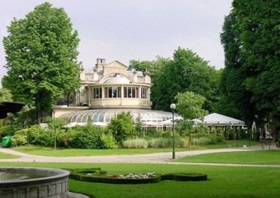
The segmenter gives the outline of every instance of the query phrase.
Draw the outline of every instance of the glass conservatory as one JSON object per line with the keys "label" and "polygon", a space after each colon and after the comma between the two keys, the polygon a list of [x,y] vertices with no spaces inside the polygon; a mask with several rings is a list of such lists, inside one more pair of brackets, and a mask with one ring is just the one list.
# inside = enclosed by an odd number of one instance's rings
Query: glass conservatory
{"label": "glass conservatory", "polygon": [[[151,110],[152,103],[150,100],[151,79],[148,72],[137,71],[133,69],[129,71],[127,66],[117,61],[107,64],[104,59],[97,59],[97,63],[91,71],[86,71],[82,70],[80,74],[81,86],[76,92],[72,105],[58,105],[53,108],[53,117],[58,117],[67,120],[70,126],[77,125],[82,125],[91,120],[94,125],[106,125],[118,114],[122,112],[130,112],[135,122],[141,122],[143,126],[163,127],[167,125],[171,125],[172,117],[172,113],[156,110]],[[175,119],[180,119],[179,115],[175,114]]]}

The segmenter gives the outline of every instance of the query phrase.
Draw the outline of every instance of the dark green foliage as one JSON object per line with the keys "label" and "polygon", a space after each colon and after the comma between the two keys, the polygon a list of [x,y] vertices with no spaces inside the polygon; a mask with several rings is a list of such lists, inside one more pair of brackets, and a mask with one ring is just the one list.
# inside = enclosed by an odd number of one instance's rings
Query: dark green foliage
{"label": "dark green foliage", "polygon": [[247,122],[248,127],[251,127],[253,121],[256,121],[258,127],[263,127],[265,123],[271,123],[272,132],[275,139],[277,130],[279,123],[280,107],[279,92],[280,94],[279,82],[279,77],[280,73],[279,66],[280,63],[279,40],[280,33],[279,28],[279,16],[280,3],[276,0],[269,1],[241,0],[235,0],[233,3],[233,8],[229,15],[226,17],[221,38],[225,49],[226,67],[222,79],[222,91],[224,92],[226,101],[231,101],[230,105],[234,105],[237,111],[233,112],[237,114]]}
{"label": "dark green foliage", "polygon": [[66,131],[59,128],[55,133],[53,129],[44,129],[37,125],[32,126],[32,127],[20,130],[16,132],[12,139],[12,146],[33,145],[43,146],[50,147],[54,146],[55,142],[54,141],[56,135],[56,146],[62,148],[73,148],[96,149],[111,149],[116,147],[115,141],[111,133],[107,133],[103,128],[97,128],[91,125],[83,126],[78,126],[70,129]]}
{"label": "dark green foliage", "polygon": [[71,129],[70,128],[68,132],[70,135],[69,141],[68,143],[69,147],[74,148],[95,149],[110,148],[114,148],[115,146],[114,141],[111,135],[109,133],[108,136],[110,138],[104,138],[105,133],[104,129],[95,127],[92,125],[88,124],[85,126],[78,126]]}
{"label": "dark green foliage", "polygon": [[29,128],[23,129],[22,129],[16,132],[12,138],[12,145],[13,147],[18,146],[31,145],[50,146],[54,144],[52,144],[53,142],[50,134],[47,130],[43,129],[38,125],[35,125]]}
{"label": "dark green foliage", "polygon": [[185,181],[203,181],[207,180],[207,175],[205,174],[193,173],[177,173],[160,175],[156,174],[154,177],[148,178],[137,179],[125,178],[118,178],[117,175],[110,175],[105,171],[101,171],[100,167],[95,169],[74,169],[70,170],[70,176],[68,176],[72,179],[83,181],[92,182],[106,183],[117,184],[138,184],[157,183],[163,180]]}
{"label": "dark green foliage", "polygon": [[216,111],[218,107],[219,98],[218,88],[221,72],[208,65],[208,63],[189,49],[184,49],[180,47],[174,51],[172,59],[159,57],[154,61],[141,61],[143,62],[132,60],[131,63],[131,68],[135,68],[144,71],[148,71],[150,74],[152,79],[153,85],[151,89],[151,99],[153,103],[152,109],[170,111],[169,105],[174,102],[174,98],[179,92],[183,93],[187,91],[190,91],[203,96],[207,99],[202,107],[210,112]]}
{"label": "dark green foliage", "polygon": [[123,141],[127,139],[130,136],[136,135],[136,129],[134,125],[134,123],[132,119],[132,114],[131,116],[130,112],[123,112],[119,114],[114,118],[111,121],[108,125],[107,127],[108,129],[113,135],[116,141],[119,145],[122,145]]}
{"label": "dark green foliage", "polygon": [[28,105],[32,105],[35,109],[37,113],[38,121],[41,122],[45,112],[49,112],[54,101],[64,93],[74,91],[79,85],[79,79],[76,77],[79,72],[79,64],[77,60],[78,53],[77,49],[79,41],[76,30],[74,32],[69,18],[63,9],[53,8],[50,3],[45,3],[36,7],[33,11],[29,13],[22,19],[14,19],[7,28],[8,34],[3,40],[6,56],[7,63],[5,66],[8,70],[7,75],[3,79],[3,87],[7,88],[11,91],[13,98]]}
{"label": "dark green foliage", "polygon": [[175,173],[171,174],[165,174],[161,176],[161,179],[163,180],[167,180],[184,181],[205,181],[207,180],[207,176],[206,174],[192,173]]}
{"label": "dark green foliage", "polygon": [[26,128],[34,123],[33,111],[28,109],[29,108],[25,106],[17,113],[16,114],[8,113],[6,118],[1,121],[0,130],[0,136],[10,135],[14,135],[15,132],[24,128]]}
{"label": "dark green foliage", "polygon": [[2,125],[0,128],[0,136],[3,137],[9,135],[13,135],[17,129],[13,126],[15,125]]}
{"label": "dark green foliage", "polygon": [[181,48],[179,47],[173,54],[173,59],[167,59],[164,61],[160,61],[163,65],[159,70],[154,78],[152,78],[153,81],[152,94],[151,96],[153,104],[153,108],[168,111],[170,111],[170,104],[174,102],[174,97],[179,93],[183,93],[187,91],[191,91],[197,94],[204,96],[207,99],[203,107],[208,111],[213,112],[217,105],[215,104],[219,99],[218,93],[219,73],[205,61],[196,54],[190,50]]}

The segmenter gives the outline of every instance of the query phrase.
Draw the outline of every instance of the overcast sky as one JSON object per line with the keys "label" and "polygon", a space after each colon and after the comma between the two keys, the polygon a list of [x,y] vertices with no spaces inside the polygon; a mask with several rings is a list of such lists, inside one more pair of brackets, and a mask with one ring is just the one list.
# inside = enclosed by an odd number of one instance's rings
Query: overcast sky
{"label": "overcast sky", "polygon": [[[71,19],[73,24],[73,28],[78,31],[80,40],[79,52],[80,52],[79,58],[85,68],[90,68],[94,66],[97,58],[105,58],[107,63],[116,60],[128,65],[130,60],[155,60],[157,55],[166,58],[172,57],[173,53],[178,47],[187,48],[196,53],[210,64],[218,69],[223,67],[224,63],[224,55],[222,46],[220,43],[220,35],[225,16],[229,14],[231,7],[232,0],[79,0],[48,0],[55,7],[62,7]],[[5,56],[2,41],[4,36],[7,35],[6,28],[14,18],[21,19],[38,5],[47,2],[42,0],[0,0],[0,36],[1,40],[0,51],[0,78],[6,73],[5,64]]]}

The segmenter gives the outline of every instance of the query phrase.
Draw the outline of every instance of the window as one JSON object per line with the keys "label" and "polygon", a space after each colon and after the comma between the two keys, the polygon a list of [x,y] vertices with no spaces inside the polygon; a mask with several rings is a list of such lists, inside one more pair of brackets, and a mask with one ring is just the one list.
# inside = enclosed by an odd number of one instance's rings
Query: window
{"label": "window", "polygon": [[138,89],[139,91],[138,87],[124,87],[124,98],[136,98],[140,97],[138,95]]}
{"label": "window", "polygon": [[100,87],[96,88],[93,88],[93,97],[94,99],[101,98],[102,98],[102,88]]}
{"label": "window", "polygon": [[121,87],[105,87],[105,97],[108,98],[120,98],[121,96]]}
{"label": "window", "polygon": [[141,90],[141,98],[146,99],[147,99],[147,91],[148,93],[147,88],[143,87],[142,87]]}

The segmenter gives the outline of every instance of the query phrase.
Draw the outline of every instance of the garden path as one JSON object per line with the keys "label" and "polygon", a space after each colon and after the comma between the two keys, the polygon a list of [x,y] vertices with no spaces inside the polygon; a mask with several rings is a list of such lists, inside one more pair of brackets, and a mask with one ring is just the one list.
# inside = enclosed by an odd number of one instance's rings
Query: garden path
{"label": "garden path", "polygon": [[[0,159],[0,162],[64,162],[87,163],[152,163],[159,164],[157,163],[174,164],[180,164],[205,165],[206,163],[195,163],[177,162],[172,161],[172,152],[157,153],[149,154],[127,155],[100,156],[95,156],[73,157],[51,157],[35,155],[32,155],[15,151],[9,148],[0,148],[0,152],[19,156],[19,158],[11,159]],[[267,149],[260,146],[255,146],[251,147],[230,148],[220,149],[212,149],[202,150],[184,151],[176,152],[176,158],[178,158],[202,154],[212,153],[231,152],[235,152],[239,151],[246,152],[258,150]],[[206,165],[212,165],[235,166],[259,166],[276,167],[280,167],[280,165],[258,165],[230,164],[226,164],[208,163]],[[277,149],[274,145],[269,149]]]}

